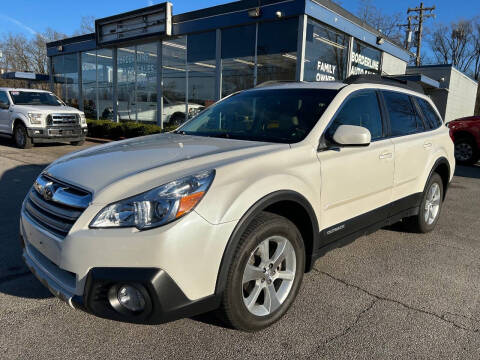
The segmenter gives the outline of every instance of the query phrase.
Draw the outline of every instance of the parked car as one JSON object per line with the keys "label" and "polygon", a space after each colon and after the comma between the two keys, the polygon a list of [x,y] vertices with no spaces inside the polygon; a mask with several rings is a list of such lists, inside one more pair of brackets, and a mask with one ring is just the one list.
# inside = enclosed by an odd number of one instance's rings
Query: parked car
{"label": "parked car", "polygon": [[[189,119],[196,115],[206,107],[192,102],[188,103],[188,116],[186,116],[186,106],[185,102],[177,101],[173,101],[164,96],[163,99],[163,117],[164,125],[179,126]],[[157,103],[154,101],[149,102],[137,103],[136,108],[128,104],[123,104],[118,112],[120,120],[133,121],[137,120],[142,121],[151,121],[156,119]]]}
{"label": "parked car", "polygon": [[455,144],[455,158],[459,163],[468,164],[473,164],[477,162],[480,154],[479,150],[480,148],[480,116],[471,116],[457,119],[448,123],[448,127],[450,128],[450,135]]}
{"label": "parked car", "polygon": [[87,131],[87,126],[84,113],[72,107],[69,107],[54,94],[47,91],[27,89],[7,88],[0,88],[0,133],[11,135],[17,147],[24,149],[32,147],[34,143],[57,142],[69,142],[74,145],[83,145]]}
{"label": "parked car", "polygon": [[24,261],[45,286],[73,307],[83,308],[97,316],[129,322],[156,323],[216,310],[226,322],[237,329],[255,331],[271,325],[284,315],[297,296],[304,273],[310,271],[316,259],[328,250],[385,226],[402,220],[408,229],[424,233],[435,229],[455,164],[453,144],[438,112],[429,98],[393,80],[372,81],[370,76],[352,78],[347,82],[292,83],[264,86],[232,95],[211,106],[175,131],[102,145],[64,156],[51,164],[39,175],[24,201],[21,212],[20,232]]}
{"label": "parked car", "polygon": [[184,123],[188,119],[193,117],[203,110],[205,107],[202,105],[190,102],[189,101],[188,108],[188,117],[185,116],[186,112],[186,107],[184,102],[176,102],[164,96],[163,99],[163,115],[165,124],[174,125],[178,126]]}

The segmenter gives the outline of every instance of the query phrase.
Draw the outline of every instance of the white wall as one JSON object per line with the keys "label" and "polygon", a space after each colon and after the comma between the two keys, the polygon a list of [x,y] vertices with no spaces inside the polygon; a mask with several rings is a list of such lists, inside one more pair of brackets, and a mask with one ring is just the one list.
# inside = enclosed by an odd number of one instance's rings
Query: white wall
{"label": "white wall", "polygon": [[405,74],[406,70],[407,64],[406,62],[387,53],[383,52],[382,55],[382,74],[385,75],[396,75]]}
{"label": "white wall", "polygon": [[477,83],[456,69],[452,68],[449,85],[449,93],[445,117],[446,122],[452,120],[459,118],[473,115],[475,106],[477,90]]}
{"label": "white wall", "polygon": [[435,80],[439,81],[441,89],[437,89],[427,92],[435,103],[442,116],[446,121],[450,121],[462,117],[474,115],[474,110],[478,84],[467,76],[450,65],[440,66],[411,67],[407,69],[407,74],[423,74]]}

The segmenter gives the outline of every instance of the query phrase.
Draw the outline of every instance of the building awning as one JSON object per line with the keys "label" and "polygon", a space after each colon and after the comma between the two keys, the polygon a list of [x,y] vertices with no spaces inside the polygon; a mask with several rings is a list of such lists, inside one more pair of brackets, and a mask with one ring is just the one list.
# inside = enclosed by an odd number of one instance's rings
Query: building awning
{"label": "building awning", "polygon": [[17,80],[26,80],[31,81],[48,82],[49,80],[49,75],[44,74],[40,74],[29,72],[9,72],[2,74],[2,79]]}
{"label": "building awning", "polygon": [[396,75],[394,76],[395,78],[407,81],[417,82],[417,83],[421,84],[424,89],[441,89],[440,82],[429,77],[423,74],[407,74],[405,75]]}

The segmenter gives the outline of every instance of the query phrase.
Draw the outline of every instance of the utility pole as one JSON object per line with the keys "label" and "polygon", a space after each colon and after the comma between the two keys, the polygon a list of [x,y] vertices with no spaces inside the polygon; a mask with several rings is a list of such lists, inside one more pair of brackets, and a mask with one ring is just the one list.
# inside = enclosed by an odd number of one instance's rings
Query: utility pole
{"label": "utility pole", "polygon": [[[431,12],[435,10],[435,5],[431,7],[427,7],[427,8],[423,6],[423,2],[421,2],[419,7],[414,8],[410,8],[407,10],[407,14],[414,12],[419,15],[412,16],[413,19],[418,20],[417,42],[416,57],[416,66],[421,66],[421,56],[420,52],[421,48],[421,44],[423,29],[423,23],[425,18],[435,17],[435,15]],[[426,15],[425,12],[430,12]]]}
{"label": "utility pole", "polygon": [[409,50],[410,44],[412,40],[412,16],[408,16],[408,20],[407,24],[399,24],[396,26],[401,27],[406,27],[407,31],[406,29],[405,45],[405,49]]}

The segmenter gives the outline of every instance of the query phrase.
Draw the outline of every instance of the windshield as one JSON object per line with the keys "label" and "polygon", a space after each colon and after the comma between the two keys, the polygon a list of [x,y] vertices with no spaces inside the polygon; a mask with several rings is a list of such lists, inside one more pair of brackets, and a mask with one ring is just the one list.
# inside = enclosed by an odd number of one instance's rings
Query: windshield
{"label": "windshield", "polygon": [[259,141],[287,143],[294,143],[303,140],[315,125],[327,107],[338,92],[338,90],[322,89],[259,89],[239,93],[228,98],[207,109],[180,128],[176,132],[182,134]]}
{"label": "windshield", "polygon": [[63,104],[60,99],[59,99],[53,94],[45,92],[16,91],[10,91],[10,95],[14,104],[19,105],[35,105],[58,106],[62,106]]}

